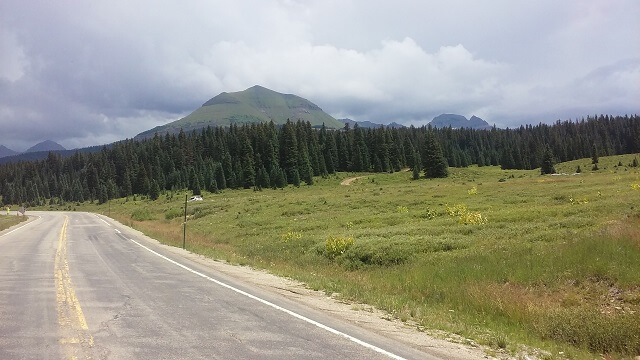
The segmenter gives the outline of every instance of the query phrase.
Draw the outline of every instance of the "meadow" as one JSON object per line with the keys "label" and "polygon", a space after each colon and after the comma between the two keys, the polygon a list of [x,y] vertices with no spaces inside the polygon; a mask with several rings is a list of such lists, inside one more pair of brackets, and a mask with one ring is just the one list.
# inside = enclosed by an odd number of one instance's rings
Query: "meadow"
{"label": "meadow", "polygon": [[[632,357],[640,354],[640,168],[629,166],[636,155],[600,157],[599,170],[592,170],[590,158],[555,165],[560,175],[540,175],[539,170],[502,170],[498,167],[450,168],[450,178],[412,180],[410,171],[388,174],[340,174],[327,178],[317,178],[313,186],[290,187],[280,190],[227,190],[217,194],[203,193],[204,201],[188,202],[187,250],[242,265],[249,265],[298,280],[347,301],[366,303],[387,311],[392,316],[414,324],[423,331],[444,330],[489,346],[497,352],[515,354],[531,348],[541,349],[542,358],[592,359],[605,353],[612,358]],[[112,200],[110,205],[89,203],[47,207],[98,212],[109,215],[169,245],[181,246],[185,191],[164,193],[156,202],[137,197]],[[360,177],[349,185],[339,185],[345,178]],[[578,164],[583,172],[574,175]]]}

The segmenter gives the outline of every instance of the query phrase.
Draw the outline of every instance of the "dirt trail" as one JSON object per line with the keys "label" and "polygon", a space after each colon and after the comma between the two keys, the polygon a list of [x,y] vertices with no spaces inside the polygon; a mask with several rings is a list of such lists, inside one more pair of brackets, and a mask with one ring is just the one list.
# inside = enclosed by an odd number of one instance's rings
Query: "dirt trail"
{"label": "dirt trail", "polygon": [[367,176],[360,176],[356,177],[352,177],[344,179],[340,184],[341,185],[351,185],[352,182],[358,179],[366,177]]}

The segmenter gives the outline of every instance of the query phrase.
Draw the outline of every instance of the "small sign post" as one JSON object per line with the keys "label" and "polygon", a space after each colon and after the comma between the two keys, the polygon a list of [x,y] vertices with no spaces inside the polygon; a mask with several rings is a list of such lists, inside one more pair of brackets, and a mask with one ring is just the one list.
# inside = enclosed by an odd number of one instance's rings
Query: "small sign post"
{"label": "small sign post", "polygon": [[184,226],[183,233],[183,249],[186,249],[186,235],[187,217],[187,202],[188,196],[189,195],[185,194],[184,217],[184,221],[183,226]]}

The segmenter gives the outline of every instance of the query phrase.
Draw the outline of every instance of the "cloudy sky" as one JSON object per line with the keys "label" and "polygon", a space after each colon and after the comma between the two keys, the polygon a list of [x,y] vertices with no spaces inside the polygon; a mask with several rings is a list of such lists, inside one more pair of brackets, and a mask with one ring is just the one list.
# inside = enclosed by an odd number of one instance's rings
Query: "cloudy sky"
{"label": "cloudy sky", "polygon": [[640,2],[636,0],[492,0],[368,1],[364,0],[198,1],[157,1],[103,0],[77,1],[1,0],[0,5],[0,143],[19,151],[48,138],[70,148],[107,143],[134,136],[139,132],[181,118],[221,91],[239,91],[258,84],[279,92],[296,94],[311,100],[333,116],[385,123],[393,122],[421,125],[441,113],[475,114],[500,127],[577,118],[591,114],[640,114]]}

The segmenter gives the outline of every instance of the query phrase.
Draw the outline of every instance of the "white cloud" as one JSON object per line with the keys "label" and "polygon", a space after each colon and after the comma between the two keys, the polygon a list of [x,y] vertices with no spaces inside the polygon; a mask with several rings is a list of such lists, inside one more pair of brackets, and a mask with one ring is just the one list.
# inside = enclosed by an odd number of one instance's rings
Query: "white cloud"
{"label": "white cloud", "polygon": [[13,82],[17,81],[23,76],[28,65],[28,61],[14,34],[4,29],[0,26],[0,80],[3,79]]}
{"label": "white cloud", "polygon": [[640,29],[640,4],[632,0],[558,2],[549,0],[525,3],[502,0],[473,3],[460,0],[422,2],[410,1],[234,1],[123,1],[59,2],[6,0],[0,8],[0,144],[9,145],[51,138],[67,146],[86,145],[134,136],[138,132],[183,116],[220,92],[242,90],[255,84],[305,97],[336,116],[383,122],[402,121],[420,124],[443,112],[477,115],[502,127],[598,113],[638,112],[639,89]]}

